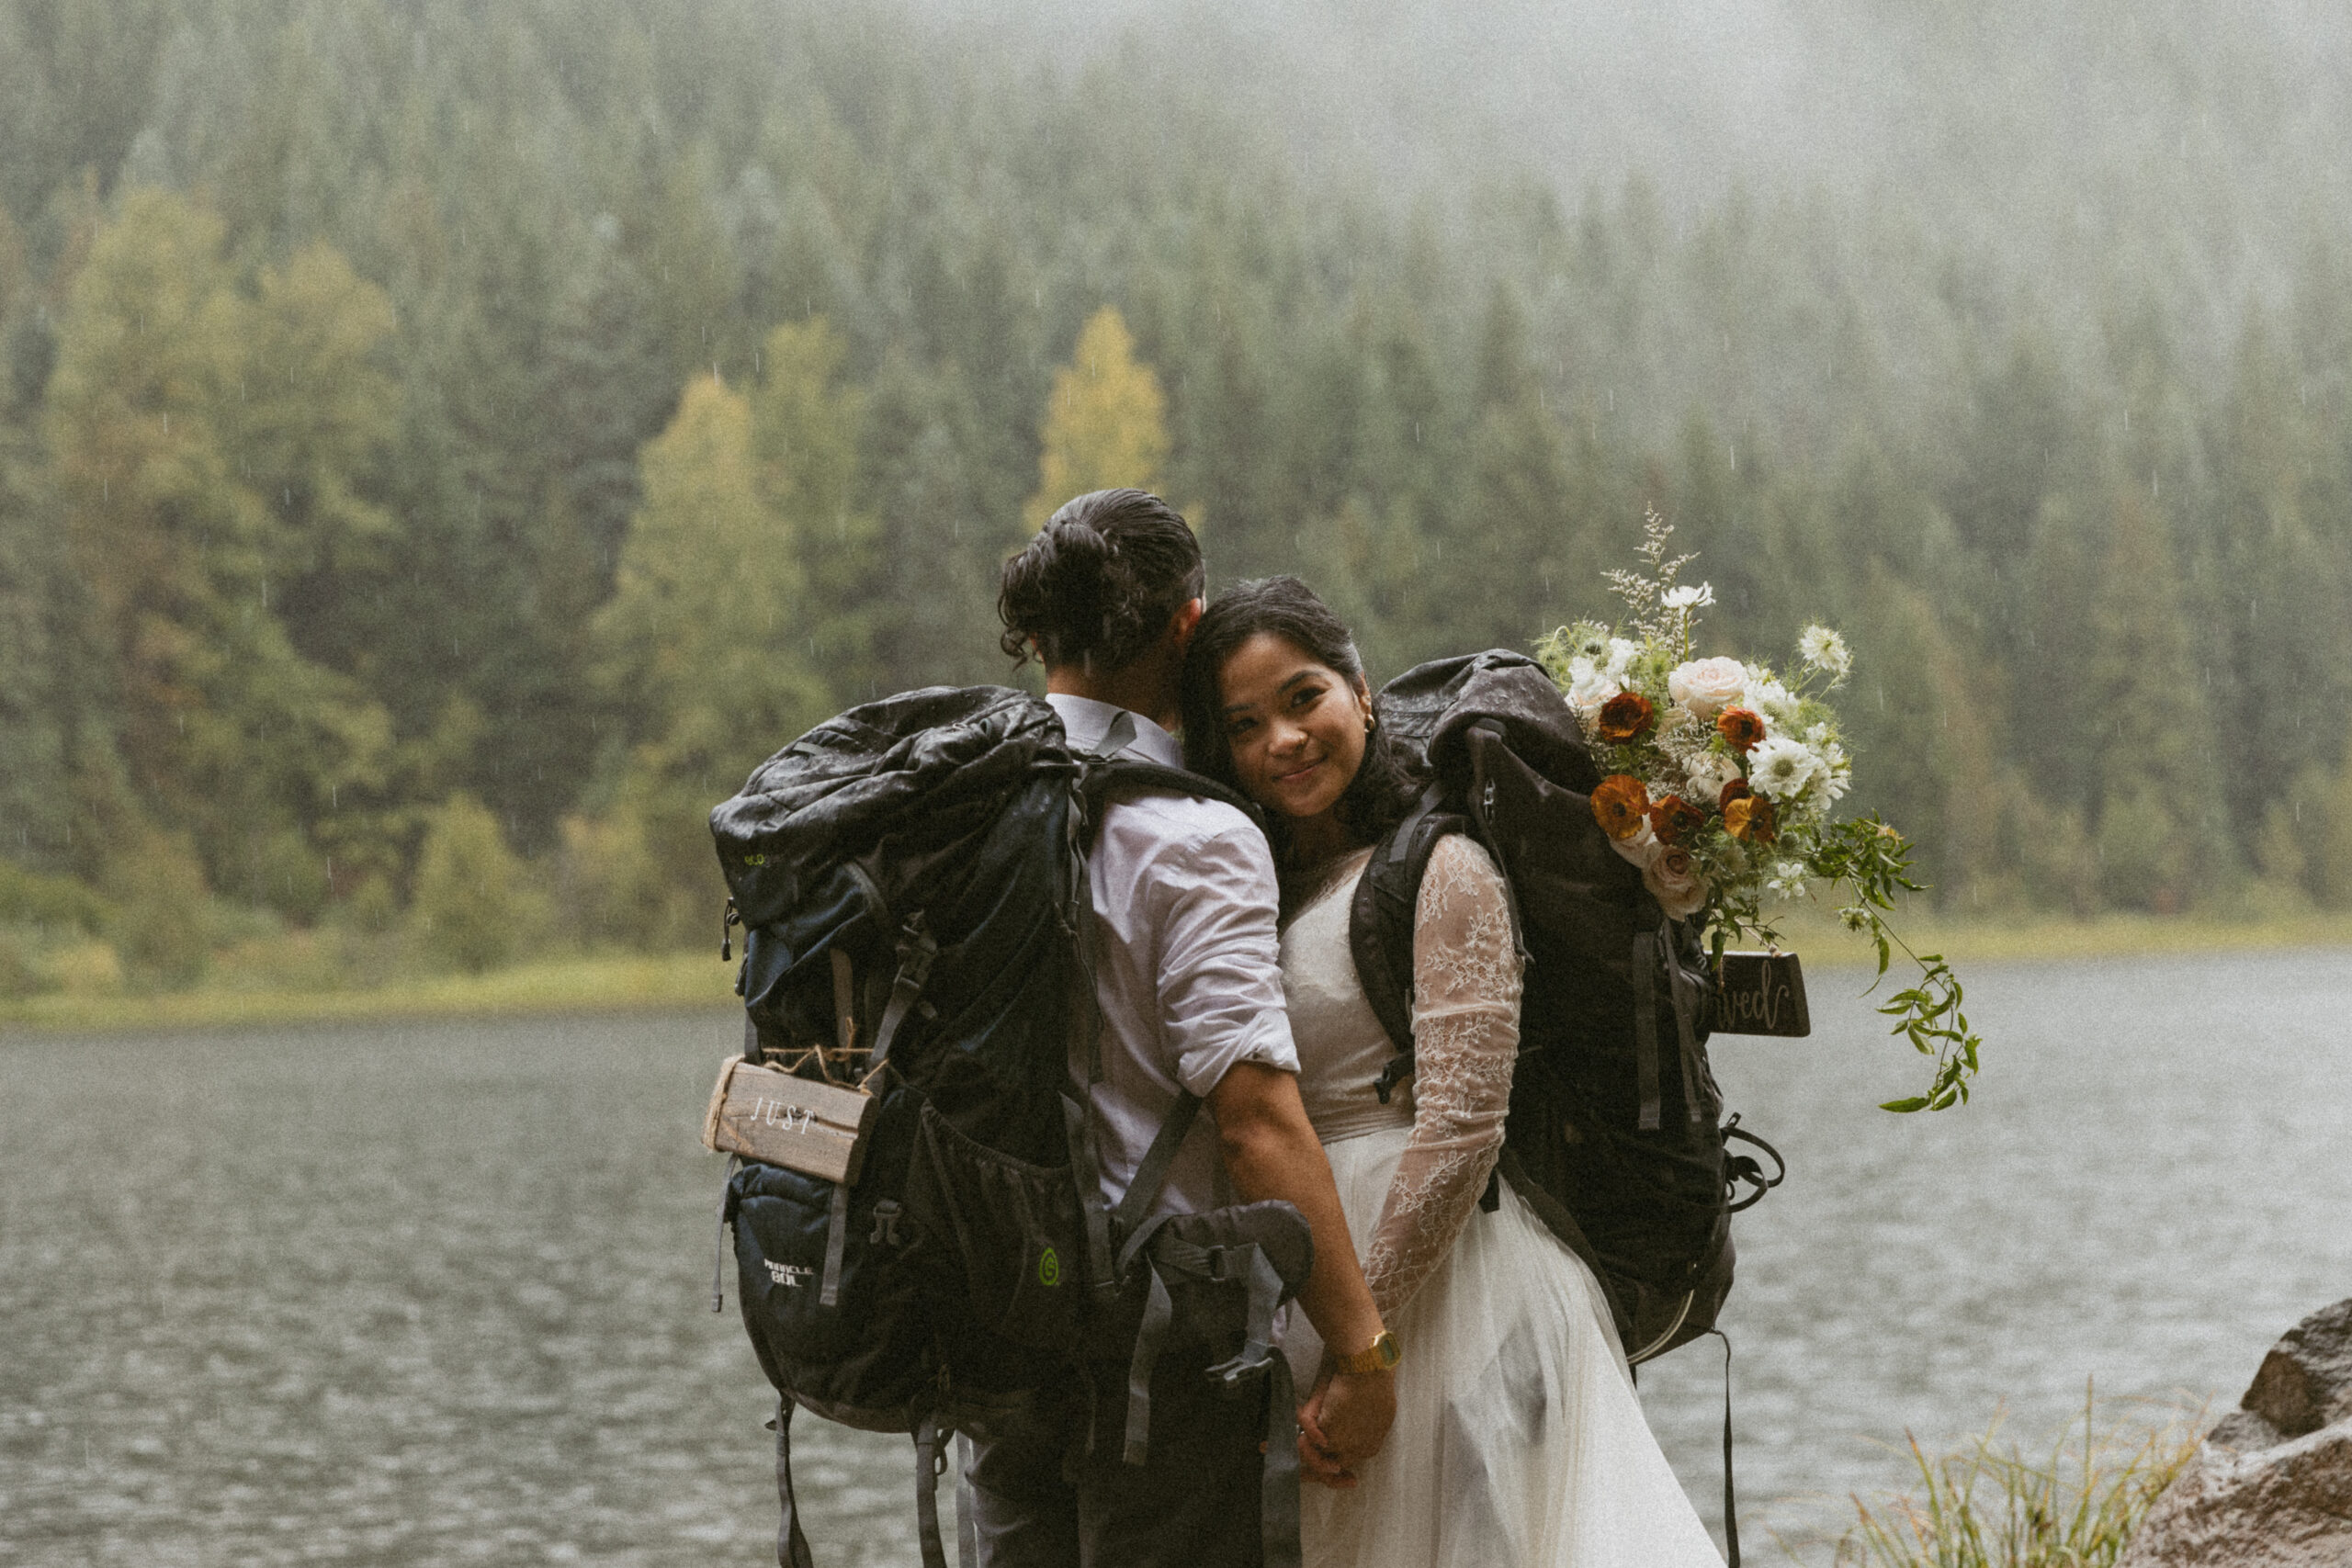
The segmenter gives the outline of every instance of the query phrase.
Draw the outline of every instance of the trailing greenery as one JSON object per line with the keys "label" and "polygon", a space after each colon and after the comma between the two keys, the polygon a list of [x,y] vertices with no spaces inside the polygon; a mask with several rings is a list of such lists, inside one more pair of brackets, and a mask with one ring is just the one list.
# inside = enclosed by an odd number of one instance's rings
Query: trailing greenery
{"label": "trailing greenery", "polygon": [[2127,1421],[2101,1427],[2087,1386],[2079,1430],[2072,1423],[2054,1438],[2047,1459],[2028,1459],[2016,1445],[1999,1446],[1999,1421],[1982,1438],[1957,1452],[1931,1459],[1912,1440],[1909,1450],[1919,1477],[1917,1491],[1872,1502],[1856,1499],[1857,1521],[1838,1544],[1837,1562],[1855,1568],[2107,1568],[2117,1562],[2156,1498],[2195,1453],[2201,1422],[2179,1412],[2153,1427]]}
{"label": "trailing greenery", "polygon": [[[2209,911],[2257,884],[2283,912],[2352,907],[2352,216],[2302,175],[2332,125],[2274,107],[2322,100],[2288,38],[2179,4],[1972,7],[1790,0],[1805,28],[1879,39],[1918,85],[1978,81],[2075,112],[2059,50],[2165,129],[2159,149],[2125,123],[2078,179],[2001,196],[2076,219],[1986,236],[1984,172],[1951,164],[1879,186],[1796,187],[1756,168],[1694,194],[1633,178],[1570,196],[1538,168],[1430,139],[1409,184],[1314,118],[1341,114],[1317,88],[1293,112],[1249,62],[1258,36],[1213,6],[1060,53],[1053,34],[918,8],[792,0],[0,0],[0,856],[17,872],[71,882],[106,913],[6,928],[0,992],[57,988],[55,954],[134,987],[198,985],[251,919],[289,931],[447,931],[443,962],[492,964],[548,940],[669,947],[715,925],[718,890],[700,817],[766,752],[825,713],[898,687],[1007,678],[994,647],[993,570],[1059,491],[1118,477],[1153,480],[1199,524],[1216,580],[1297,570],[1351,618],[1376,672],[1469,646],[1520,645],[1595,612],[1653,504],[1708,561],[1722,649],[1781,645],[1810,618],[1845,628],[1857,661],[1845,711],[1859,797],[1921,845],[1914,875],[1946,909]],[[560,919],[444,917],[460,891],[427,848],[469,799],[491,827]]]}

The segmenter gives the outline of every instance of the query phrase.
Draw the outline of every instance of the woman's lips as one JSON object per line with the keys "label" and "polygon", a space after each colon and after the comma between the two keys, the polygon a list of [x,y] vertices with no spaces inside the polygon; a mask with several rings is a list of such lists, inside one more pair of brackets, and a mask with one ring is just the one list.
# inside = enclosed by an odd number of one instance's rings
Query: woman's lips
{"label": "woman's lips", "polygon": [[1289,784],[1303,779],[1321,766],[1324,760],[1318,759],[1291,771],[1273,774],[1273,782],[1278,784]]}

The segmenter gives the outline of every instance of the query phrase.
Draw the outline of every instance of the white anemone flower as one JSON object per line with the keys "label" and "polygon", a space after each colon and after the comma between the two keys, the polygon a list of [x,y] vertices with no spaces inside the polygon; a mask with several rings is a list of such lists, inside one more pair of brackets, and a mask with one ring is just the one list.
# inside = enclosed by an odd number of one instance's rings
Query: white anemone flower
{"label": "white anemone flower", "polygon": [[1850,761],[1841,746],[1827,736],[1826,726],[1816,726],[1808,737],[1808,743],[1817,764],[1817,784],[1822,805],[1834,805],[1847,794],[1850,786],[1851,770]]}
{"label": "white anemone flower", "polygon": [[1566,694],[1570,703],[1589,723],[1597,716],[1600,708],[1623,689],[1620,681],[1605,671],[1594,669],[1589,661],[1579,660],[1571,664],[1571,682]]}
{"label": "white anemone flower", "polygon": [[1667,590],[1662,593],[1660,603],[1664,608],[1672,611],[1683,611],[1712,605],[1714,602],[1711,584],[1702,583],[1697,585],[1682,586]]}
{"label": "white anemone flower", "polygon": [[1766,669],[1750,665],[1744,694],[1744,705],[1766,719],[1773,732],[1782,732],[1792,727],[1798,713],[1798,700],[1792,693]]}
{"label": "white anemone flower", "polygon": [[1774,736],[1758,744],[1748,755],[1748,779],[1752,787],[1782,807],[1793,803],[1818,777],[1822,764],[1810,749],[1795,739]]}
{"label": "white anemone flower", "polygon": [[1799,641],[1800,655],[1809,667],[1829,674],[1835,680],[1842,680],[1851,670],[1851,654],[1842,637],[1829,627],[1815,625],[1806,628]]}
{"label": "white anemone flower", "polygon": [[1807,889],[1803,878],[1806,868],[1798,861],[1781,861],[1774,868],[1775,874],[1768,882],[1769,890],[1783,897],[1792,899],[1804,897]]}

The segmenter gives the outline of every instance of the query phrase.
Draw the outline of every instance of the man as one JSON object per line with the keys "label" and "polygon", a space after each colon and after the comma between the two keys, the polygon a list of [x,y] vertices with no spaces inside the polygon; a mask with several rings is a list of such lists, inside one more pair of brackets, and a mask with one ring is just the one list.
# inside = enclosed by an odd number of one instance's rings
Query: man
{"label": "man", "polygon": [[[1182,1090],[1202,1097],[1209,1112],[1188,1134],[1152,1212],[1197,1213],[1235,1201],[1286,1200],[1306,1219],[1314,1235],[1314,1269],[1298,1302],[1329,1346],[1347,1348],[1320,1401],[1321,1472],[1337,1476],[1376,1452],[1394,1416],[1393,1348],[1364,1283],[1329,1168],[1301,1103],[1278,964],[1275,869],[1264,838],[1241,812],[1220,801],[1153,793],[1118,800],[1106,810],[1090,859],[1102,1068],[1090,1100],[1106,1205],[1118,1202]],[[1169,1353],[1153,1376],[1148,1462],[1125,1466],[1116,1440],[1088,1444],[1087,1432],[1120,1431],[1125,1374],[1104,1377],[1095,1409],[1071,1411],[1067,1430],[1051,1438],[981,1444],[970,1474],[975,1532],[988,1568],[1227,1568],[1260,1563],[1263,1412],[1213,1393],[1202,1358]],[[1184,648],[1204,610],[1200,549],[1185,522],[1156,496],[1115,489],[1069,502],[1003,572],[1000,603],[1006,651],[1044,664],[1048,694],[1073,746],[1181,767],[1182,751],[1172,736]]]}

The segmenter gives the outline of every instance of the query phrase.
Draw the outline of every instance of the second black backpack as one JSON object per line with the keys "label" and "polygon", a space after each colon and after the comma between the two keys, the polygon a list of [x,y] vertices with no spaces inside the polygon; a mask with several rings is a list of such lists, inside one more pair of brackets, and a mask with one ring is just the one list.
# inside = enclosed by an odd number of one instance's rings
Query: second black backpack
{"label": "second black backpack", "polygon": [[1639,1363],[1709,1331],[1731,1287],[1735,1257],[1728,1217],[1778,1180],[1728,1143],[1756,1140],[1722,1119],[1723,1101],[1706,1056],[1711,973],[1696,926],[1668,918],[1633,865],[1616,853],[1592,817],[1589,794],[1600,780],[1571,708],[1536,661],[1504,649],[1424,663],[1390,682],[1375,700],[1382,727],[1413,753],[1432,780],[1415,810],[1374,850],[1351,905],[1351,945],[1368,999],[1398,1049],[1379,1084],[1383,1096],[1413,1067],[1410,1020],[1413,917],[1420,882],[1435,843],[1449,832],[1469,832],[1494,856],[1510,886],[1527,964],[1517,1062],[1499,1174],[1600,1277],[1629,1360]]}

